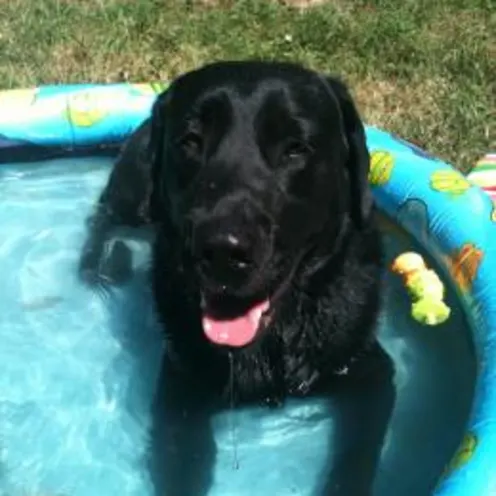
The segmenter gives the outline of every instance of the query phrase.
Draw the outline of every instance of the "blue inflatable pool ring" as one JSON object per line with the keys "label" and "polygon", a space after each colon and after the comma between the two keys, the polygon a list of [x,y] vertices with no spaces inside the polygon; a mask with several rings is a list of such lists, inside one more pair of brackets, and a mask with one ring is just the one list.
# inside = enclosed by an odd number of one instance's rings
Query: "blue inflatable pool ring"
{"label": "blue inflatable pool ring", "polygon": [[[490,196],[451,166],[411,144],[374,127],[367,126],[366,131],[371,157],[370,182],[380,209],[414,236],[436,260],[454,286],[468,316],[477,358],[478,368],[475,396],[469,421],[459,448],[441,476],[435,492],[435,496],[491,496],[496,494],[496,282],[496,208]],[[72,153],[112,153],[149,114],[156,95],[167,88],[163,83],[50,86],[0,92],[0,162],[31,161]],[[425,221],[421,228],[417,220],[420,214]]]}

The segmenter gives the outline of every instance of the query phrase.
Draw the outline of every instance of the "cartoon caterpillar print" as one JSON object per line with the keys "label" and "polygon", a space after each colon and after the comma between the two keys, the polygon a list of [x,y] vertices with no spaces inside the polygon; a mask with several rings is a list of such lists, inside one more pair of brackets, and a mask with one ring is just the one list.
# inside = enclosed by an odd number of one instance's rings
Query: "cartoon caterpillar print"
{"label": "cartoon caterpillar print", "polygon": [[370,155],[370,160],[369,183],[373,186],[382,186],[389,182],[394,165],[394,158],[391,153],[384,151],[375,151]]}
{"label": "cartoon caterpillar print", "polygon": [[108,112],[100,97],[91,91],[87,91],[68,96],[68,105],[66,111],[67,116],[69,120],[74,126],[86,128],[96,125],[106,117]]}
{"label": "cartoon caterpillar print", "polygon": [[471,183],[459,172],[452,170],[440,170],[432,173],[430,184],[432,189],[435,191],[448,194],[453,197],[457,197],[463,194],[472,187]]}

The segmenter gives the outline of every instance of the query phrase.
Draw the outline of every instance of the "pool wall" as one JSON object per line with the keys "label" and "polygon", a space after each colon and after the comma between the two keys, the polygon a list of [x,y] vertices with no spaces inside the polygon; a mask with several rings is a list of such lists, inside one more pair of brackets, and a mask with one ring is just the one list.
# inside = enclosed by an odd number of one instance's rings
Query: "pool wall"
{"label": "pool wall", "polygon": [[[496,285],[494,277],[496,270],[496,206],[491,197],[448,164],[396,136],[368,125],[366,131],[371,157],[370,180],[379,208],[414,235],[450,276],[469,318],[478,361],[478,376],[472,413],[461,445],[439,482],[435,496],[487,496],[496,494]],[[48,86],[0,92],[0,163],[25,162],[88,153],[114,153],[122,142],[149,114],[157,94],[168,87],[163,83]]]}

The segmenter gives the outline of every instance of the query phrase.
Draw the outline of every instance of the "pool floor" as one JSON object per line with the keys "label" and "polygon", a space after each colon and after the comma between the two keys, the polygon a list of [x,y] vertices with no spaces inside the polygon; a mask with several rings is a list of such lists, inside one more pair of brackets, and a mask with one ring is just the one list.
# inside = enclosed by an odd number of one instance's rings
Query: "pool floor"
{"label": "pool floor", "polygon": [[[0,293],[0,496],[153,496],[144,462],[150,418],[149,413],[162,351],[160,333],[153,314],[146,273],[147,246],[135,240],[136,276],[128,286],[105,296],[83,287],[76,278],[76,266],[84,233],[84,222],[108,176],[109,159],[68,159],[32,164],[2,165],[0,175],[0,272],[3,276]],[[416,325],[409,316],[409,301],[397,278],[388,275],[386,306],[380,321],[380,339],[395,360],[398,395],[374,489],[376,496],[428,496],[445,464],[461,438],[471,404],[475,372],[474,358],[463,314],[453,294],[448,295],[454,313],[447,324],[432,328]],[[312,495],[327,456],[334,425],[322,400],[290,401],[284,408],[273,411],[256,407],[218,415],[214,420],[218,454],[211,496]],[[411,247],[404,236],[387,235],[388,259]],[[233,468],[232,421],[236,426],[238,469]]]}

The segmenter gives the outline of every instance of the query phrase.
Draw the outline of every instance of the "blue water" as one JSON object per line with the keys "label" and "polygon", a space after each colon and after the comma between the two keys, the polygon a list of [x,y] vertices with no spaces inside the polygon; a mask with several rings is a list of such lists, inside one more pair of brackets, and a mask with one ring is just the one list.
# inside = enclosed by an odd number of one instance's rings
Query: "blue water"
{"label": "blue water", "polygon": [[[108,176],[109,162],[104,159],[70,159],[34,164],[4,165],[0,167],[0,321],[0,496],[114,496],[150,496],[151,489],[144,463],[150,407],[162,349],[159,330],[154,318],[146,277],[147,246],[142,242],[134,241],[136,276],[130,285],[107,296],[97,294],[79,284],[75,270],[84,232],[84,221]],[[374,490],[377,496],[426,496],[461,437],[472,399],[475,363],[464,317],[452,293],[448,297],[454,313],[448,324],[435,328],[421,327],[410,320],[407,297],[396,278],[390,276],[380,328],[381,340],[396,360],[398,397]],[[219,454],[211,496],[310,495],[322,470],[334,426],[322,402],[290,402],[284,409],[273,411],[252,407],[235,413],[235,419],[223,413],[214,419]],[[387,236],[390,257],[410,247],[406,236]],[[239,470],[233,469],[232,421],[236,424]]]}

